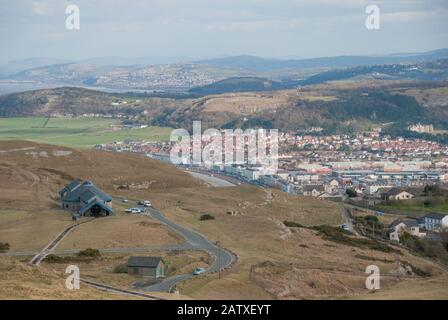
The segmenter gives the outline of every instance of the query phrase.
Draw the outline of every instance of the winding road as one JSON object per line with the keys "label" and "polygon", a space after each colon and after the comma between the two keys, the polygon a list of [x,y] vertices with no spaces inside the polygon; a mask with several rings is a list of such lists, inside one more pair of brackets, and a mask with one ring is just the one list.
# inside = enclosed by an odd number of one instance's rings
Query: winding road
{"label": "winding road", "polygon": [[[205,251],[213,257],[213,263],[206,271],[206,273],[212,273],[217,272],[230,266],[235,261],[235,256],[230,252],[209,241],[206,237],[197,232],[188,229],[176,224],[168,219],[160,212],[152,208],[147,208],[148,215],[163,224],[186,239],[187,244],[189,245],[189,249]],[[142,290],[149,292],[169,292],[179,283],[188,279],[195,277],[193,274],[185,274],[183,275],[178,275],[167,278],[160,282],[147,287],[143,287]]]}

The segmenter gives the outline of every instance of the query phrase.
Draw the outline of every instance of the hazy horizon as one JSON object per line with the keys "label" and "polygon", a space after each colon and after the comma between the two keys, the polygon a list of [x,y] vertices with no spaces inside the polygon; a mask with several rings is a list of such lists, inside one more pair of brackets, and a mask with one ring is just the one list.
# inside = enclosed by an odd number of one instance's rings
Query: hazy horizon
{"label": "hazy horizon", "polygon": [[[78,59],[67,59],[62,57],[46,56],[31,56],[23,58],[3,61],[5,63],[10,63],[23,61],[37,59],[45,59],[66,60],[69,62],[80,62],[92,60],[109,59],[127,59],[131,60],[148,59],[170,60],[184,62],[191,62],[203,60],[245,56],[250,56],[264,59],[291,60],[295,59],[299,60],[304,59],[314,59],[332,57],[337,57],[332,55],[314,56],[303,57],[301,56],[266,56],[242,53],[240,54],[224,54],[211,56],[193,57],[158,56],[97,56],[85,57]],[[367,56],[374,57],[400,55],[416,55],[428,52],[440,50],[448,50],[448,48],[442,47],[430,49],[431,50],[408,52],[391,52],[380,54],[368,54],[370,53],[362,54],[350,53],[338,55],[339,56]]]}
{"label": "hazy horizon", "polygon": [[[250,55],[272,58],[306,58],[348,55],[380,55],[403,52],[421,52],[448,47],[448,2],[443,0],[382,0],[378,1],[362,0],[254,0],[238,1],[234,0],[220,1],[193,0],[189,1],[176,0],[124,1],[119,0],[103,1],[18,0],[13,2],[0,0],[0,38],[2,49],[0,56],[1,62],[38,57],[50,57],[76,61],[99,57],[139,58],[144,57],[179,57],[187,59],[200,59],[239,55]],[[65,27],[66,14],[65,9],[70,4],[76,4],[80,10],[80,30],[70,30]],[[380,8],[381,30],[367,30],[365,23],[367,16],[366,7],[373,4]]]}

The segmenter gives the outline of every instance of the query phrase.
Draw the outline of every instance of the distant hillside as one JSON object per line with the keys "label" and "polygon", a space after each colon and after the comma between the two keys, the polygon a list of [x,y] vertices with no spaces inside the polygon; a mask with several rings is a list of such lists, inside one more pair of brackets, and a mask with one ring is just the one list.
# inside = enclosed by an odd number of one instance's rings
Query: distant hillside
{"label": "distant hillside", "polygon": [[379,56],[342,56],[292,60],[268,59],[245,55],[228,57],[224,58],[198,61],[197,63],[215,66],[236,68],[260,72],[264,72],[285,69],[331,68],[378,65],[387,64],[405,63],[429,61],[448,58],[448,49],[442,49],[423,53],[407,54],[402,54]]}
{"label": "distant hillside", "polygon": [[51,58],[47,58],[41,57],[43,58],[33,58],[17,60],[11,61],[0,65],[0,77],[5,77],[10,76],[25,70],[35,68],[56,64],[61,64],[70,62],[69,60],[63,59]]}
{"label": "distant hillside", "polygon": [[0,117],[31,116],[37,116],[48,115],[54,112],[63,114],[66,113],[78,114],[96,112],[103,112],[113,107],[110,105],[117,98],[107,93],[79,88],[63,88],[47,89],[23,92],[0,96]]}
{"label": "distant hillside", "polygon": [[[155,126],[179,128],[190,128],[194,120],[202,120],[204,128],[247,128],[252,127],[277,128],[281,130],[302,130],[315,126],[324,127],[324,133],[351,132],[393,122],[396,129],[402,129],[411,123],[430,123],[441,129],[448,129],[448,113],[443,96],[448,86],[445,82],[428,82],[366,81],[312,85],[302,87],[299,91],[293,90],[270,91],[279,83],[265,81],[265,79],[249,78],[245,84],[243,79],[234,79],[220,83],[215,87],[206,88],[212,96],[173,99],[141,96],[137,98],[125,95],[119,95],[77,88],[62,88],[39,90],[0,96],[0,117],[35,116],[47,116],[52,113],[80,115],[84,113],[125,114],[130,116],[128,122]],[[226,95],[217,95],[222,90],[236,89],[242,87],[255,91],[264,87],[263,93],[234,93]],[[426,100],[428,94],[441,96],[433,101]]]}
{"label": "distant hillside", "polygon": [[401,79],[424,80],[438,81],[448,79],[448,59],[444,59],[428,62],[423,62],[412,64],[396,64],[388,65],[366,66],[343,69],[332,70],[314,75],[304,80],[298,82],[302,85],[306,85],[326,82],[331,81],[345,80],[354,78],[367,77],[379,79]]}
{"label": "distant hillside", "polygon": [[[342,56],[307,59],[292,59],[288,60],[268,59],[246,55],[190,62],[176,58],[131,58],[127,59],[116,57],[94,58],[76,62],[58,61],[54,59],[34,59],[0,66],[0,77],[4,69],[3,80],[17,83],[29,83],[64,86],[85,86],[103,88],[115,90],[135,90],[151,92],[167,92],[184,93],[193,88],[206,86],[206,89],[193,89],[194,93],[202,90],[206,93],[217,92],[235,92],[251,90],[261,90],[259,84],[248,85],[246,80],[241,84],[243,90],[229,84],[235,80],[214,85],[214,83],[230,78],[265,78],[284,83],[280,85],[271,82],[273,88],[278,87],[282,88],[295,86],[297,81],[319,73],[347,68],[423,63],[439,60],[448,59],[448,48],[434,51],[418,54],[402,54],[379,56]],[[16,74],[11,74],[12,70],[16,70]]]}
{"label": "distant hillside", "polygon": [[195,94],[204,95],[237,92],[262,91],[289,89],[293,89],[302,86],[325,83],[330,81],[353,80],[367,79],[382,80],[412,80],[439,81],[448,80],[448,59],[443,59],[427,62],[420,62],[409,64],[387,64],[368,66],[362,66],[347,68],[337,68],[322,72],[317,73],[303,79],[298,79],[286,78],[279,81],[273,81],[266,78],[246,77],[231,78],[219,81],[206,86],[193,88],[189,92]]}
{"label": "distant hillside", "polygon": [[235,78],[230,78],[216,82],[212,84],[200,87],[193,88],[188,91],[191,93],[202,95],[220,94],[225,93],[237,92],[258,91],[266,91],[283,89],[284,87],[282,83],[263,78],[251,77],[237,77]]}

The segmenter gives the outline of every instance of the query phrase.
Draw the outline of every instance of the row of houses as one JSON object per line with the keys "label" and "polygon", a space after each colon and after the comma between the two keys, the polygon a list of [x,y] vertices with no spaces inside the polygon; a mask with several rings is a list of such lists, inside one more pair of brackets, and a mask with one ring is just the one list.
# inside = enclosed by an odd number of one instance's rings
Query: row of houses
{"label": "row of houses", "polygon": [[425,237],[430,233],[437,232],[448,229],[448,214],[438,213],[430,213],[417,220],[409,220],[411,219],[404,220],[400,219],[396,220],[389,225],[389,240],[399,242],[400,240],[400,236],[405,232],[417,237],[421,238]]}

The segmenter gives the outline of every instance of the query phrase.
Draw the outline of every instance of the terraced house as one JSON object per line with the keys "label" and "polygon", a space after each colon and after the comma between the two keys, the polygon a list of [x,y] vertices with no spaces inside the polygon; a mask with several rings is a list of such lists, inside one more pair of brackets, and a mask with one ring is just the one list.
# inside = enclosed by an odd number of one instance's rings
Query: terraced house
{"label": "terraced house", "polygon": [[61,205],[62,209],[72,211],[70,212],[85,216],[108,216],[113,214],[112,203],[112,197],[98,188],[89,181],[79,182],[81,181],[72,181],[63,188],[59,193],[61,200]]}

